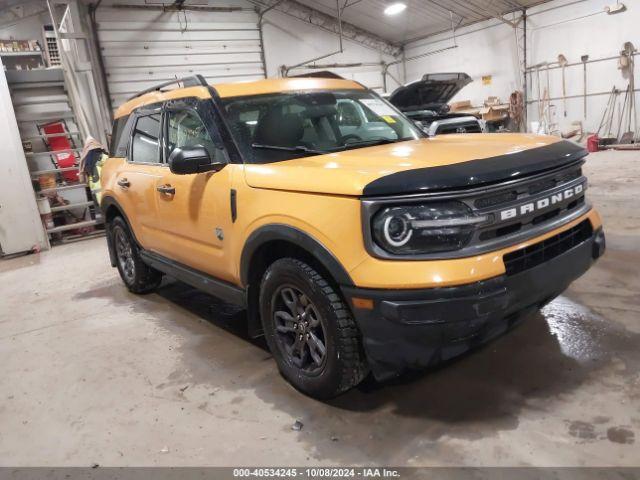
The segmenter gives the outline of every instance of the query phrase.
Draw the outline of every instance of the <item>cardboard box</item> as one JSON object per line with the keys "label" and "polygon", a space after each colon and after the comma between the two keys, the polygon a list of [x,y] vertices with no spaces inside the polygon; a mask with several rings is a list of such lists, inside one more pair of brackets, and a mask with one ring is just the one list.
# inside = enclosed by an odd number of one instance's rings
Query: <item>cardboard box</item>
{"label": "cardboard box", "polygon": [[491,96],[484,101],[484,103],[485,107],[496,106],[501,104],[499,97]]}
{"label": "cardboard box", "polygon": [[461,110],[466,110],[471,109],[473,108],[470,100],[463,100],[461,101],[453,102],[449,105],[450,107],[450,111],[453,112],[457,112]]}
{"label": "cardboard box", "polygon": [[495,121],[502,120],[508,117],[509,113],[509,104],[501,104],[494,106],[487,106],[480,109],[480,111],[483,120],[488,121]]}

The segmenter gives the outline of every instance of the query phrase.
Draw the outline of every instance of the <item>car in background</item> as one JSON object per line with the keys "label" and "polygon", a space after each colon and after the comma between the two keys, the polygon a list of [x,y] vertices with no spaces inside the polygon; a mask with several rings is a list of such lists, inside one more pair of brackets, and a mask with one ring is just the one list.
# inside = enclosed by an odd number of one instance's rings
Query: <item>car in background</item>
{"label": "car in background", "polygon": [[484,130],[481,121],[472,115],[451,112],[448,103],[458,92],[472,81],[471,77],[465,73],[437,73],[433,74],[426,74],[419,80],[407,84],[398,88],[390,94],[387,100],[399,109],[412,120],[426,133],[430,136],[455,133],[480,133]]}
{"label": "car in background", "polygon": [[[337,121],[343,140],[347,143],[364,140],[368,141],[382,139],[392,139],[396,137],[395,132],[391,126],[395,122],[394,117],[397,113],[392,111],[383,101],[376,99],[362,99],[358,101],[350,98],[341,98],[336,100]],[[374,107],[377,111],[387,115],[378,115],[370,108]]]}

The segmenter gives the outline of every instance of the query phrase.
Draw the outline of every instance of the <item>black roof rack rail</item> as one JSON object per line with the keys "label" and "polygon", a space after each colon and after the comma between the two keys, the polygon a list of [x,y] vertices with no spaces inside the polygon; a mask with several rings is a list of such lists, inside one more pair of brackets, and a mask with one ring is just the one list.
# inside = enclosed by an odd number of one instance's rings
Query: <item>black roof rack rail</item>
{"label": "black roof rack rail", "polygon": [[165,87],[176,84],[182,83],[183,88],[197,86],[208,86],[207,82],[202,75],[199,74],[179,79],[177,78],[174,80],[159,84],[153,87],[144,90],[128,98],[127,101],[129,101],[151,92],[158,91]]}
{"label": "black roof rack rail", "polygon": [[309,73],[304,73],[295,75],[291,75],[287,78],[314,78],[337,79],[345,79],[345,77],[330,71],[324,70],[320,71],[317,71]]}

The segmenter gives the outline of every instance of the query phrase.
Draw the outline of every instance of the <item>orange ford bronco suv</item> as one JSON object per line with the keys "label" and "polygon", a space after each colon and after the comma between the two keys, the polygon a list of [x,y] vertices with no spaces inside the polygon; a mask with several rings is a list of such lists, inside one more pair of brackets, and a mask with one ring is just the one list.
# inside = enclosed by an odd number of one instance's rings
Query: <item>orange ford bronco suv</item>
{"label": "orange ford bronco suv", "polygon": [[181,80],[176,89],[162,84],[131,99],[117,110],[110,157],[102,169],[102,207],[107,223],[110,258],[129,290],[141,294],[155,289],[165,273],[222,299],[247,308],[250,334],[264,336],[283,376],[298,389],[319,399],[334,396],[358,384],[370,372],[381,381],[410,368],[429,366],[459,354],[499,334],[561,293],[572,281],[582,275],[604,251],[605,240],[599,216],[584,198],[587,183],[581,169],[587,151],[575,144],[552,137],[523,134],[464,134],[428,138],[391,104],[353,80],[317,78],[289,78],[210,86],[199,76]]}

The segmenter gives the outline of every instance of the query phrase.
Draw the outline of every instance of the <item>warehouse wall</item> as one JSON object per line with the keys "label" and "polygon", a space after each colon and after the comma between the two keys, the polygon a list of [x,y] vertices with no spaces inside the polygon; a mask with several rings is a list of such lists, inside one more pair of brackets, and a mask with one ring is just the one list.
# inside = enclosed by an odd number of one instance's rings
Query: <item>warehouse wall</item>
{"label": "warehouse wall", "polygon": [[[259,53],[258,16],[250,2],[243,0],[228,0],[210,1],[209,5],[244,7],[245,11],[229,13],[219,12],[186,12],[186,15],[155,10],[117,9],[112,6],[117,3],[145,5],[145,0],[103,0],[97,14],[98,31],[113,105],[117,106],[134,93],[177,76],[187,76],[193,73],[202,73],[211,83],[263,78],[264,74]],[[338,36],[280,12],[275,9],[264,17],[264,38],[268,77],[279,77],[281,64],[291,65],[338,50]],[[330,69],[341,75],[360,81],[370,87],[382,90],[382,61],[393,61],[391,57],[352,41],[344,40],[344,53],[323,59],[320,63],[357,63],[376,64],[358,67]],[[41,38],[42,23],[48,22],[48,15],[44,14],[0,30],[0,37]],[[402,81],[402,67],[396,65],[390,69],[392,75]],[[391,77],[387,77],[389,90],[398,86]],[[304,69],[296,69],[291,74],[311,71]]]}
{"label": "warehouse wall", "polygon": [[[511,27],[497,21],[488,21],[458,30],[454,40],[450,31],[440,35],[408,44],[405,48],[407,81],[411,81],[419,78],[426,73],[449,72],[466,72],[475,80],[460,92],[455,100],[470,99],[476,106],[489,96],[498,96],[503,98],[509,93],[520,86],[518,72],[517,50],[515,44],[515,36]],[[482,85],[481,77],[486,75],[492,75],[491,85]],[[435,52],[431,55],[411,60],[413,57],[427,54]]]}
{"label": "warehouse wall", "polygon": [[[572,121],[583,121],[587,130],[594,131],[598,128],[611,88],[615,85],[620,89],[626,88],[627,82],[617,68],[617,59],[587,65],[587,93],[606,93],[588,98],[587,119],[583,119],[583,74],[580,56],[586,54],[595,59],[618,55],[625,41],[633,41],[640,47],[636,26],[640,23],[640,5],[634,1],[624,0],[628,11],[615,15],[607,15],[603,9],[605,5],[613,4],[615,0],[558,0],[528,10],[528,65],[557,61],[558,54],[563,53],[570,63],[580,63],[566,69],[567,96],[576,95],[580,97],[567,100],[567,116],[563,117],[563,100],[555,100],[555,119],[561,130],[567,129]],[[465,71],[475,80],[459,94],[455,100],[469,99],[476,105],[491,95],[507,100],[509,93],[520,86],[522,81],[518,65],[518,53],[512,28],[496,20],[491,20],[460,29],[456,36],[457,48],[407,62],[407,80],[415,79],[428,72]],[[411,43],[407,46],[406,55],[411,57],[451,46],[455,43],[449,33]],[[552,98],[562,96],[561,69],[549,70],[550,94]],[[537,78],[533,74],[533,86],[529,78],[530,99],[537,99]],[[537,104],[529,106],[529,121],[537,120]],[[492,75],[491,85],[482,85],[481,77],[485,75]],[[540,73],[542,89],[546,88],[546,71]]]}
{"label": "warehouse wall", "polygon": [[[209,2],[211,6],[238,6],[246,9],[238,12],[165,12],[149,9],[129,9],[113,8],[113,3],[125,3],[110,0],[102,3],[97,13],[98,32],[113,106],[117,106],[133,94],[162,82],[199,73],[212,83],[264,78],[260,55],[257,15],[251,5],[241,0]],[[127,0],[127,4],[145,4],[144,0]]]}
{"label": "warehouse wall", "polygon": [[[211,83],[259,79],[265,77],[259,52],[258,16],[252,4],[241,0],[210,2],[210,5],[233,5],[245,8],[245,11],[229,13],[186,12],[186,21],[184,14],[168,13],[151,10],[126,10],[113,8],[114,0],[108,0],[102,3],[97,15],[98,30],[113,105],[117,106],[134,93],[175,76],[184,76],[201,72]],[[280,76],[280,66],[285,63],[290,65],[334,51],[338,48],[338,37],[302,21],[274,10],[266,15],[264,21],[264,37],[267,67],[266,75],[270,77]],[[388,61],[393,59],[388,56],[384,57],[378,52],[351,41],[344,41],[345,53],[326,58],[322,63],[338,63],[351,62],[380,63],[383,58]],[[379,90],[382,86],[381,66],[376,65],[344,69],[332,69],[348,78],[353,78]],[[143,3],[143,0],[131,0],[125,3]],[[394,81],[389,79],[390,88],[394,87]],[[400,71],[396,67],[394,76],[398,76]],[[307,70],[294,70],[292,74]]]}
{"label": "warehouse wall", "polygon": [[36,39],[42,43],[42,28],[44,24],[49,24],[51,23],[48,11],[35,16],[23,19],[16,20],[15,23],[6,23],[0,30],[0,38],[5,39],[14,38],[19,40]]}
{"label": "warehouse wall", "polygon": [[[264,16],[264,31],[267,71],[269,77],[280,77],[280,65],[293,65],[338,50],[338,36],[313,26],[307,23],[276,11],[272,11]],[[318,64],[351,63],[374,63],[379,64],[383,61],[388,62],[392,61],[393,57],[386,55],[355,42],[344,40],[344,53],[334,55],[319,61]],[[381,91],[383,86],[382,75],[382,67],[378,65],[369,66],[342,68],[329,68],[334,72],[347,78],[359,81],[369,87]],[[391,74],[400,80],[401,67],[392,67]],[[388,76],[388,89],[392,90],[397,86],[396,82]],[[307,73],[312,70],[301,69],[291,70],[290,74]]]}
{"label": "warehouse wall", "polygon": [[1,160],[0,165],[0,254],[11,254],[28,251],[32,249],[46,248],[48,244],[33,193],[29,174],[7,81],[1,58],[0,61],[0,133],[0,156]]}

